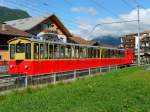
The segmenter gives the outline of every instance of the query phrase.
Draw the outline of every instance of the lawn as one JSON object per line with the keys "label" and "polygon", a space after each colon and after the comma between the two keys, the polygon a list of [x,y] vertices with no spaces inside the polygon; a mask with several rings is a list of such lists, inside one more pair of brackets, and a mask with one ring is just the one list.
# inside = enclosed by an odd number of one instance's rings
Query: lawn
{"label": "lawn", "polygon": [[146,71],[142,68],[136,67],[130,67],[132,68],[127,68],[119,70],[106,73],[92,77],[88,77],[72,82],[56,84],[57,85],[49,85],[45,87],[29,88],[25,90],[21,91],[15,91],[6,95],[0,96],[0,112],[150,112],[150,71]]}

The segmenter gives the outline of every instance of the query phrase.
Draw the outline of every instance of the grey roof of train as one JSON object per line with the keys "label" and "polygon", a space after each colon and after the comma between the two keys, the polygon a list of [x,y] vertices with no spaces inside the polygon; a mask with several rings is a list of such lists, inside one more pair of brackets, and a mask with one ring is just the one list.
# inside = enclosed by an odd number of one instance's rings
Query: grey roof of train
{"label": "grey roof of train", "polygon": [[[71,45],[85,47],[92,47],[97,48],[98,47],[106,49],[114,49],[123,50],[125,49],[115,48],[110,47],[112,48],[108,47],[94,46],[83,44],[67,43],[57,42],[43,40],[31,38],[26,38],[29,40],[35,42],[42,42],[51,43],[65,45]],[[17,37],[16,39],[18,39]]]}
{"label": "grey roof of train", "polygon": [[22,19],[14,20],[10,21],[6,21],[5,23],[16,28],[24,31],[29,30],[35,26],[49,17],[53,15],[54,14],[49,14],[45,16],[30,17]]}

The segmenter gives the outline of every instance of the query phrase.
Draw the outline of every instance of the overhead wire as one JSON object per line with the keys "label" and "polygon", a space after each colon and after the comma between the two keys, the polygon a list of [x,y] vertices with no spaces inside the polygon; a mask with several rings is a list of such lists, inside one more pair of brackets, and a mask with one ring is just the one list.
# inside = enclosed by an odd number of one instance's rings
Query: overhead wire
{"label": "overhead wire", "polygon": [[[66,18],[65,18],[61,16],[59,16],[59,13],[57,16],[60,18],[63,23],[66,22],[66,24],[69,24],[68,27],[71,28],[71,29],[76,27],[77,25],[77,23],[73,20],[69,18],[70,19]],[[46,7],[52,7],[47,3],[43,0],[44,1],[42,1],[38,0]],[[64,14],[61,10],[60,14],[63,14]]]}
{"label": "overhead wire", "polygon": [[[13,1],[13,4],[15,4],[15,5],[18,4],[18,5],[21,5],[24,6],[25,8],[29,8],[36,12],[36,13],[39,13],[40,12],[40,13],[43,13],[44,12],[45,13],[45,11],[41,11],[41,10],[39,11],[39,9],[36,8],[33,5],[30,7],[28,5],[22,3],[22,4],[19,4],[16,2]],[[102,8],[102,9],[115,16],[119,16],[114,13],[106,8],[102,5],[96,1],[94,0],[90,0],[90,1],[94,1],[94,3],[101,7],[100,8]],[[133,22],[134,20],[131,20],[131,21],[122,21],[122,22],[121,21],[118,21],[118,22],[111,22],[111,23],[101,23],[101,26],[102,26],[102,24],[104,25],[107,25],[107,24],[126,23],[126,22]],[[49,4],[45,2],[41,2],[45,7],[49,7]],[[68,0],[64,0],[64,1],[67,1],[66,3],[68,3],[69,5],[74,5],[70,3]],[[95,25],[97,27],[97,26],[100,26],[100,24]],[[73,24],[73,21],[71,21],[71,24]],[[74,25],[77,25],[77,23],[75,23]],[[125,1],[125,0],[122,0],[122,1]],[[69,25],[70,27],[71,25]],[[93,29],[95,29],[95,27]],[[66,19],[63,19],[66,20]],[[93,32],[93,30],[92,31]],[[126,3],[127,3],[127,2]],[[68,20],[67,20],[68,21]],[[70,21],[70,20],[69,20]],[[70,24],[70,23],[69,23]],[[74,27],[74,26],[73,26]]]}
{"label": "overhead wire", "polygon": [[135,22],[139,20],[127,20],[125,21],[114,21],[112,22],[102,23],[95,25],[89,33],[89,35],[91,35],[95,29],[99,26],[103,27],[101,26],[105,25],[116,24],[126,23]]}
{"label": "overhead wire", "polygon": [[101,4],[95,0],[89,0],[92,2],[100,8],[107,12],[108,13],[112,15],[117,17],[118,15],[105,7]]}
{"label": "overhead wire", "polygon": [[[93,32],[97,26],[101,26],[102,28],[103,25],[114,24],[118,24],[130,22],[134,22],[138,20],[124,20],[123,18],[123,21],[112,22],[106,23],[97,24],[93,27],[91,31],[87,33],[89,33],[91,36],[92,31]],[[99,9],[100,8],[107,12],[108,13],[113,15],[113,16],[117,17],[119,16],[115,13],[106,8],[101,4],[95,0],[91,0],[89,1],[94,2],[98,7],[99,5]],[[124,2],[125,3],[127,4],[125,5],[129,5],[128,2],[127,2],[124,0],[123,0]],[[66,1],[70,4],[68,5],[73,5],[69,3],[71,2],[68,2],[68,0],[64,0]],[[130,4],[131,8],[132,9],[133,9],[131,5]]]}
{"label": "overhead wire", "polygon": [[125,0],[121,0],[126,6],[132,9],[135,7],[133,6]]}
{"label": "overhead wire", "polygon": [[[130,22],[134,22],[138,20],[128,20],[122,19],[122,22],[121,20],[116,22],[104,23],[97,24],[88,32],[91,36],[91,34],[95,29],[96,27],[101,26],[102,28],[103,25],[114,24],[118,24]],[[112,16],[118,17],[118,15],[112,11],[106,8],[104,7],[106,6],[104,6],[95,0],[89,0],[94,3],[98,6],[100,6],[98,7],[104,10],[108,13],[114,15]]]}
{"label": "overhead wire", "polygon": [[[44,5],[44,8],[46,8],[47,11],[52,12],[53,14],[56,14],[52,10],[49,10],[49,7],[52,7],[47,3],[44,0],[43,1],[39,0],[38,2],[40,2],[41,4]],[[68,24],[71,24],[71,26],[73,26],[74,27],[74,25],[76,25],[76,23],[73,20],[70,19],[66,19],[67,18],[59,17],[62,21],[67,21],[68,22]],[[61,13],[61,14],[64,14],[64,13]],[[56,15],[59,16],[59,15]],[[68,21],[69,21],[69,22]]]}

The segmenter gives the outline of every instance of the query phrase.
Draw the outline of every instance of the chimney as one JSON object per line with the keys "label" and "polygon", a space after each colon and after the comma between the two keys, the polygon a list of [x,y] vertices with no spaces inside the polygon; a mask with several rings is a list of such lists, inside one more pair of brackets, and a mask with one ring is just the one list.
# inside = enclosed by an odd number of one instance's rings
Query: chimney
{"label": "chimney", "polygon": [[2,30],[3,31],[8,30],[6,28],[6,24],[4,23],[2,23],[2,28],[1,26]]}

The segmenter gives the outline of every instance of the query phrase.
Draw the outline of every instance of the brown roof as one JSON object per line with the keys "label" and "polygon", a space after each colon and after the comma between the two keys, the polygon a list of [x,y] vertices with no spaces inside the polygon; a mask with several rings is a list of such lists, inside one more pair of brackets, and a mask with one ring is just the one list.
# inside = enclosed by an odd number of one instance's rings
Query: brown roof
{"label": "brown roof", "polygon": [[5,35],[16,36],[20,36],[31,37],[31,34],[28,33],[15,28],[9,25],[4,24],[0,24],[0,34]]}
{"label": "brown roof", "polygon": [[68,38],[78,44],[82,44],[89,45],[89,41],[86,40],[78,36],[74,36],[72,37],[68,37]]}
{"label": "brown roof", "polygon": [[73,35],[70,33],[70,32],[59,19],[55,14],[49,14],[51,15],[42,16],[34,17],[30,17],[22,19],[14,20],[5,22],[7,23],[7,24],[15,27],[23,31],[30,31],[34,28],[38,26],[39,24],[44,23],[50,20],[56,23],[63,33],[69,37]]}
{"label": "brown roof", "polygon": [[68,37],[72,36],[72,34],[70,32],[65,26],[59,19],[56,15],[53,14],[50,18],[52,18],[60,28],[67,36]]}

